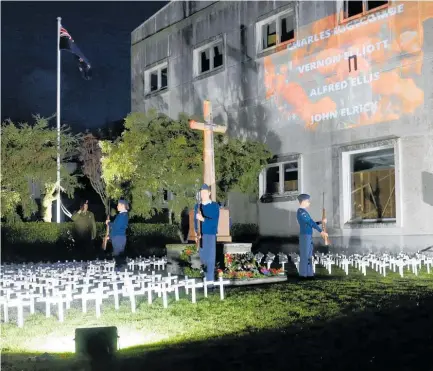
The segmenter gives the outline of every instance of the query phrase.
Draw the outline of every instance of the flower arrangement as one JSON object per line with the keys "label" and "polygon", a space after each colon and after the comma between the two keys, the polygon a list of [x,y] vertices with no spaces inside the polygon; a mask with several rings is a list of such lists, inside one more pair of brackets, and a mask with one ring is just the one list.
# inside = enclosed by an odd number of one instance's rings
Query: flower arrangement
{"label": "flower arrangement", "polygon": [[222,276],[226,278],[233,279],[245,279],[260,278],[281,275],[285,273],[282,268],[277,269],[275,268],[268,269],[263,266],[259,266],[253,254],[251,253],[244,254],[224,254],[225,271],[218,269],[218,276]]}
{"label": "flower arrangement", "polygon": [[182,252],[180,256],[180,259],[186,262],[190,262],[190,257],[195,254],[197,253],[197,249],[196,245],[189,245],[189,246],[185,248]]}
{"label": "flower arrangement", "polygon": [[[252,253],[238,254],[230,254],[226,253],[224,256],[224,261],[225,269],[222,269],[216,266],[216,276],[230,279],[248,280],[249,279],[269,277],[285,274],[282,268],[273,268],[269,269],[265,266],[260,266]],[[187,265],[184,269],[185,274],[189,277],[201,277],[202,275],[201,270],[191,268],[191,256],[198,252],[196,245],[188,245],[182,252],[180,257]]]}
{"label": "flower arrangement", "polygon": [[267,269],[267,267],[263,266],[260,269],[260,271],[263,275],[268,276],[275,276],[284,274],[284,272],[282,268],[278,268],[278,269],[275,268]]}
{"label": "flower arrangement", "polygon": [[271,273],[271,275],[283,275],[284,273],[282,266],[281,268],[275,269],[277,268],[272,268],[270,269]]}

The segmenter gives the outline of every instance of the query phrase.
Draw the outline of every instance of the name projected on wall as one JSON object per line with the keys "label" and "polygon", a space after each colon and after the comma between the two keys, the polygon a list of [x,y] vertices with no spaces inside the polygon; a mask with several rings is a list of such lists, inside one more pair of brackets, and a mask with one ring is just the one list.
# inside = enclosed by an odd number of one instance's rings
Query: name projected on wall
{"label": "name projected on wall", "polygon": [[404,115],[413,113],[424,104],[424,93],[422,76],[424,33],[425,22],[433,18],[433,2],[409,2],[398,2],[393,6],[339,26],[334,27],[336,16],[332,15],[300,28],[298,34],[300,38],[283,50],[264,58],[264,79],[267,99],[272,98],[283,116],[287,119],[314,129],[320,124],[331,120],[341,129],[396,120]]}

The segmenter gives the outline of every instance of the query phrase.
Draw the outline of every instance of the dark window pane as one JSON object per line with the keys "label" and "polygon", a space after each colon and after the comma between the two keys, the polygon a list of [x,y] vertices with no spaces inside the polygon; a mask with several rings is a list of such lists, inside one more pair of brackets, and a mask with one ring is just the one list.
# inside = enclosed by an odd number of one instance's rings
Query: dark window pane
{"label": "dark window pane", "polygon": [[279,168],[278,166],[274,166],[267,169],[266,174],[266,193],[269,194],[279,193]]}
{"label": "dark window pane", "polygon": [[395,184],[395,171],[394,150],[392,148],[376,151],[358,154],[352,156],[352,221],[391,219],[396,219]]}
{"label": "dark window pane", "polygon": [[292,15],[288,15],[280,19],[281,23],[281,32],[280,41],[283,42],[288,41],[294,39],[294,16]]}
{"label": "dark window pane", "polygon": [[210,64],[209,49],[208,49],[201,52],[200,53],[200,63],[201,61],[200,67],[200,71],[201,73],[206,72],[210,70]]}
{"label": "dark window pane", "polygon": [[274,22],[267,24],[263,25],[262,28],[263,45],[263,49],[267,49],[268,48],[276,45],[276,23],[274,20]]}
{"label": "dark window pane", "polygon": [[367,10],[372,10],[382,6],[388,4],[388,1],[367,1]]}
{"label": "dark window pane", "polygon": [[295,162],[291,162],[287,163],[284,164],[284,171],[287,172],[291,170],[297,170],[298,168],[298,163],[296,160]]}
{"label": "dark window pane", "polygon": [[223,57],[222,48],[222,44],[219,44],[213,47],[214,51],[213,67],[216,68],[217,68],[223,65]]}
{"label": "dark window pane", "polygon": [[298,177],[297,162],[292,162],[294,163],[288,163],[284,164],[284,192],[298,191]]}
{"label": "dark window pane", "polygon": [[359,14],[362,14],[363,10],[363,6],[362,1],[345,1],[344,6],[344,10],[345,18],[349,18]]}
{"label": "dark window pane", "polygon": [[150,91],[154,91],[158,90],[158,73],[157,71],[150,73]]}
{"label": "dark window pane", "polygon": [[165,68],[161,70],[161,88],[166,88],[168,84],[168,79],[167,68]]}
{"label": "dark window pane", "polygon": [[394,168],[395,164],[394,157],[394,152],[393,148],[388,148],[390,149],[386,149],[369,152],[360,153],[352,156],[352,166],[354,172],[376,169],[387,169]]}

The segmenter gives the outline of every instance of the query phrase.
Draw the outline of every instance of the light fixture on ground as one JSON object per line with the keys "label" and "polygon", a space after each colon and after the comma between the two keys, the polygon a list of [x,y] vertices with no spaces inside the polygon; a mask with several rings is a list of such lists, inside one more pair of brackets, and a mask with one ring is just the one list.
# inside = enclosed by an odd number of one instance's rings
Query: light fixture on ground
{"label": "light fixture on ground", "polygon": [[81,328],[75,329],[75,353],[78,355],[88,356],[92,358],[100,358],[114,355],[114,354],[118,348],[118,332],[117,327],[111,326],[113,327],[103,327]]}

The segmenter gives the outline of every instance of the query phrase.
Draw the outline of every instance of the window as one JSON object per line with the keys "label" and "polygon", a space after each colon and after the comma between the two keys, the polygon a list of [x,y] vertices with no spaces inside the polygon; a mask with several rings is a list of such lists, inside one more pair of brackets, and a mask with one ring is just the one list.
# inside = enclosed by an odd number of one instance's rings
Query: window
{"label": "window", "polygon": [[295,15],[292,9],[268,18],[258,23],[257,27],[260,43],[258,47],[259,51],[263,51],[281,44],[293,41],[295,37]]}
{"label": "window", "polygon": [[195,67],[194,75],[198,76],[220,68],[224,66],[224,42],[221,37],[216,40],[201,47],[196,49],[194,52],[194,69]]}
{"label": "window", "polygon": [[163,63],[159,65],[150,69],[145,72],[145,94],[156,92],[162,90],[167,89],[168,85],[168,67],[167,63]]}
{"label": "window", "polygon": [[367,0],[359,1],[345,0],[343,10],[343,19],[349,19],[353,17],[365,15],[367,13],[387,6],[390,1],[365,1]]}
{"label": "window", "polygon": [[390,148],[372,150],[365,152],[355,153],[350,155],[351,180],[351,222],[359,222],[396,221],[395,170],[395,162],[394,147]]}
{"label": "window", "polygon": [[270,165],[266,168],[265,179],[265,184],[264,193],[268,195],[283,195],[287,193],[294,192],[298,192],[298,161],[291,161],[282,163]]}

